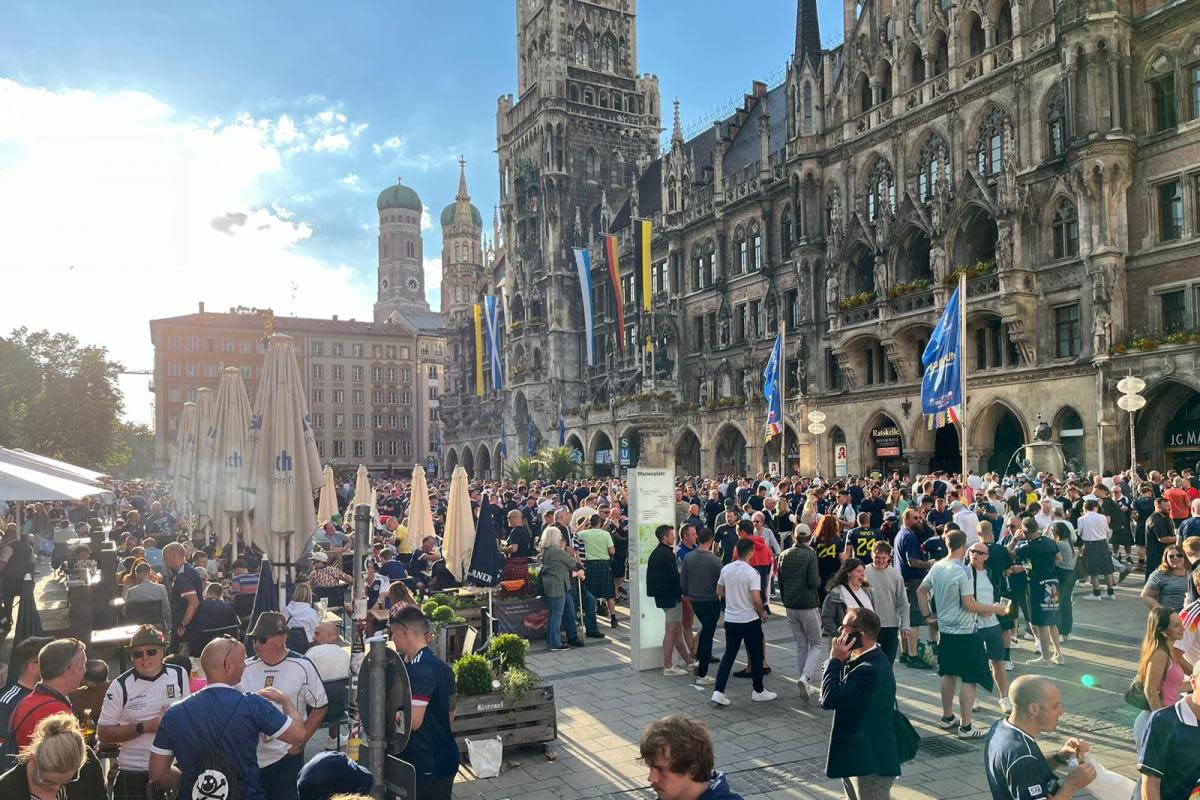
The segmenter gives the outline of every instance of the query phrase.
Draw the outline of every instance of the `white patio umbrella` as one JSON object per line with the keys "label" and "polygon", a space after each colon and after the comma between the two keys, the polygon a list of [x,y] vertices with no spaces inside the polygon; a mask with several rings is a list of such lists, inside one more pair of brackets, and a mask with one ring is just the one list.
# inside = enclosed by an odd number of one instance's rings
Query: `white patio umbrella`
{"label": "white patio umbrella", "polygon": [[29,467],[6,462],[0,462],[0,503],[11,501],[19,502],[28,501],[78,500],[88,497],[111,494],[102,488],[47,472],[42,472]]}
{"label": "white patio umbrella", "polygon": [[425,472],[421,466],[415,466],[413,472],[412,481],[410,489],[410,500],[406,524],[408,545],[414,552],[420,549],[421,543],[425,536],[435,535],[432,510],[428,500],[429,492]]}
{"label": "white patio umbrella", "polygon": [[355,493],[352,500],[347,508],[347,514],[353,522],[356,507],[360,504],[367,504],[370,508],[373,527],[378,521],[378,514],[376,504],[376,494],[371,486],[368,471],[365,465],[360,465],[356,472],[356,482]]}
{"label": "white patio umbrella", "polygon": [[169,477],[172,482],[172,494],[182,515],[187,515],[189,508],[193,481],[195,476],[197,425],[197,410],[194,402],[185,402],[180,419],[175,449],[169,468]]}
{"label": "white patio umbrella", "polygon": [[442,550],[447,568],[459,582],[463,581],[471,560],[475,534],[475,521],[471,506],[468,487],[468,476],[465,469],[460,465],[455,467],[452,475]]}
{"label": "white patio umbrella", "polygon": [[321,486],[317,511],[317,525],[323,525],[331,520],[338,512],[338,507],[334,471],[330,465],[325,465],[323,472],[323,481]]}
{"label": "white patio umbrella", "polygon": [[89,469],[63,461],[27,451],[19,448],[15,448],[9,452],[18,454],[27,459],[39,464],[66,472],[68,476],[85,483],[92,482],[98,483],[105,480],[111,480],[113,476],[103,472]]}
{"label": "white patio umbrella", "polygon": [[209,387],[202,387],[197,390],[196,415],[197,442],[195,467],[191,490],[191,499],[199,521],[204,524],[212,523],[216,518],[216,511],[207,504],[211,493],[210,487],[212,463],[216,456],[217,434],[215,427],[215,396]]}
{"label": "white patio umbrella", "polygon": [[0,462],[6,463],[32,470],[38,473],[52,475],[79,483],[100,487],[102,485],[98,481],[85,478],[75,471],[56,465],[53,459],[36,459],[24,451],[0,447]]}
{"label": "white patio umbrella", "polygon": [[253,512],[253,538],[276,565],[291,565],[317,526],[312,493],[322,485],[322,469],[310,421],[306,394],[289,336],[274,333],[270,338],[262,376],[253,406],[247,445],[248,456],[244,465],[241,485],[248,493],[249,506]]}
{"label": "white patio umbrella", "polygon": [[241,486],[241,474],[246,452],[246,441],[251,411],[240,368],[226,367],[222,374],[216,395],[213,421],[214,443],[206,481],[207,492],[205,503],[217,531],[218,541],[228,541],[232,547],[232,560],[237,558],[237,545],[236,528],[240,520],[244,526],[247,503],[245,493]]}

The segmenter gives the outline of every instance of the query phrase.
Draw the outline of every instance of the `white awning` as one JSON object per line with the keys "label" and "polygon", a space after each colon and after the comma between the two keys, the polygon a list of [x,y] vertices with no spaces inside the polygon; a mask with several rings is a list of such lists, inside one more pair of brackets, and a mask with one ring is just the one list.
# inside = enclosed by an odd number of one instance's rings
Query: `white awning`
{"label": "white awning", "polygon": [[0,502],[15,501],[32,501],[79,500],[87,497],[102,496],[106,499],[111,499],[112,494],[97,486],[16,464],[0,461]]}
{"label": "white awning", "polygon": [[82,467],[59,460],[27,451],[18,448],[10,451],[39,464],[62,471],[77,480],[84,482],[96,482],[111,479],[111,475]]}

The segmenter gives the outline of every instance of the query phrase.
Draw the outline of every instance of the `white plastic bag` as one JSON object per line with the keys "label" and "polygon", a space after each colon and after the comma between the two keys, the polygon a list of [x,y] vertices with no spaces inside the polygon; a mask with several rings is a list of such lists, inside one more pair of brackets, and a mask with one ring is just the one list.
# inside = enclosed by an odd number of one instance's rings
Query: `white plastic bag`
{"label": "white plastic bag", "polygon": [[1089,756],[1088,759],[1096,770],[1096,778],[1085,789],[1097,800],[1131,800],[1137,784],[1132,780],[1108,770],[1097,761]]}
{"label": "white plastic bag", "polygon": [[[499,775],[501,768],[503,752],[502,739],[498,736],[492,739],[475,740],[468,738],[466,740],[468,755],[471,766],[479,778],[492,778]],[[1122,799],[1128,800],[1128,797]]]}

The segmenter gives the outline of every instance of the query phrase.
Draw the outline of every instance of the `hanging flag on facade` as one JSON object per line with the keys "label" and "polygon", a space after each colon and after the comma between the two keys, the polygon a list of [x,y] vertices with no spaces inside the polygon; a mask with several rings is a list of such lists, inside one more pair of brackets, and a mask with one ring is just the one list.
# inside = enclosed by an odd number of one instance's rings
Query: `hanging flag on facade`
{"label": "hanging flag on facade", "polygon": [[485,295],[483,307],[484,313],[484,319],[488,341],[489,362],[492,379],[492,388],[497,391],[503,389],[503,380],[501,354],[501,340],[500,307],[499,298],[493,295]]}
{"label": "hanging flag on facade", "polygon": [[952,295],[944,312],[930,336],[929,342],[922,356],[923,373],[921,398],[922,412],[926,417],[928,428],[933,429],[959,422],[962,415],[963,391],[961,355],[962,329],[960,286]]}
{"label": "hanging flag on facade", "polygon": [[619,348],[623,351],[625,347],[624,316],[624,302],[619,261],[619,249],[616,235],[604,235],[606,256],[614,297],[614,317],[616,324],[616,336]]}
{"label": "hanging flag on facade", "polygon": [[592,300],[593,296],[592,289],[590,254],[588,250],[583,248],[573,248],[579,276],[585,332],[587,366],[595,366],[594,337],[594,318]]}
{"label": "hanging flag on facade", "polygon": [[434,441],[437,458],[440,462],[443,458],[443,449],[441,428],[440,424],[435,426],[434,433]]}
{"label": "hanging flag on facade", "polygon": [[527,454],[531,456],[534,455],[537,449],[537,431],[532,416],[529,417],[527,436]]}
{"label": "hanging flag on facade", "polygon": [[559,441],[559,446],[561,447],[566,445],[566,428],[564,416],[561,413],[558,421]]}
{"label": "hanging flag on facade", "polygon": [[765,441],[770,442],[773,437],[782,434],[782,395],[780,381],[780,367],[782,359],[782,335],[778,333],[763,374],[764,378],[764,394],[767,405],[768,413],[765,430]]}
{"label": "hanging flag on facade", "polygon": [[506,460],[508,455],[507,446],[507,438],[505,420],[504,422],[503,416],[500,421],[500,433],[499,452],[501,460]]}
{"label": "hanging flag on facade", "polygon": [[473,308],[474,314],[475,352],[476,357],[475,372],[476,395],[482,397],[484,394],[483,357],[482,314],[482,308],[480,304],[474,304]]}
{"label": "hanging flag on facade", "polygon": [[640,285],[642,297],[642,307],[645,312],[650,313],[653,307],[651,256],[652,222],[647,219],[634,219],[634,246],[636,270],[636,280]]}

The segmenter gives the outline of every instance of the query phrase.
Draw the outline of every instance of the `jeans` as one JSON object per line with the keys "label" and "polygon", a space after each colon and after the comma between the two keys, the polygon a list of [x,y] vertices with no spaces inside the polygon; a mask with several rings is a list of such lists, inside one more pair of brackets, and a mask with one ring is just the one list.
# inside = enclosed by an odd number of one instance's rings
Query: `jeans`
{"label": "jeans", "polygon": [[770,613],[769,603],[770,595],[768,590],[769,588],[771,573],[771,565],[753,567],[759,573],[760,579],[760,594],[764,610]]}
{"label": "jeans", "polygon": [[843,786],[847,800],[889,800],[891,796],[891,789],[895,778],[891,776],[869,775],[842,778]]}
{"label": "jeans", "polygon": [[797,645],[798,663],[801,675],[819,686],[820,680],[814,678],[816,668],[819,663],[823,647],[823,640],[821,632],[820,613],[819,609],[789,609],[785,612]]}
{"label": "jeans", "polygon": [[572,641],[578,638],[575,615],[572,608],[572,613],[564,614],[568,596],[546,597],[550,614],[547,631],[547,644],[552,649],[562,647],[562,639],[561,634],[563,626],[566,627],[568,639]]}
{"label": "jeans", "polygon": [[899,650],[899,627],[881,627],[878,639],[878,644],[888,658],[890,663],[894,664]]}
{"label": "jeans", "polygon": [[297,784],[299,773],[304,763],[304,755],[300,754],[287,754],[279,760],[267,766],[260,769],[260,782],[264,795],[272,800],[298,800],[298,789]]}
{"label": "jeans", "polygon": [[697,644],[696,656],[698,661],[696,674],[699,678],[707,675],[717,623],[721,610],[720,600],[692,600],[691,603],[695,616],[701,622],[701,629]]}
{"label": "jeans", "polygon": [[[583,620],[585,631],[593,634],[598,632],[597,617],[597,600],[591,592],[583,587]],[[580,589],[577,580],[570,591],[573,605],[572,616],[574,615],[574,609],[579,607],[579,593]]]}
{"label": "jeans", "polygon": [[1059,610],[1060,616],[1058,628],[1061,636],[1069,636],[1073,628],[1073,591],[1077,578],[1075,569],[1067,569],[1059,567],[1057,570],[1059,582]]}
{"label": "jeans", "polygon": [[754,691],[759,692],[764,690],[763,678],[764,638],[761,621],[756,619],[746,623],[740,623],[725,621],[724,626],[726,642],[726,649],[719,665],[715,690],[723,693],[742,643],[745,641]]}

